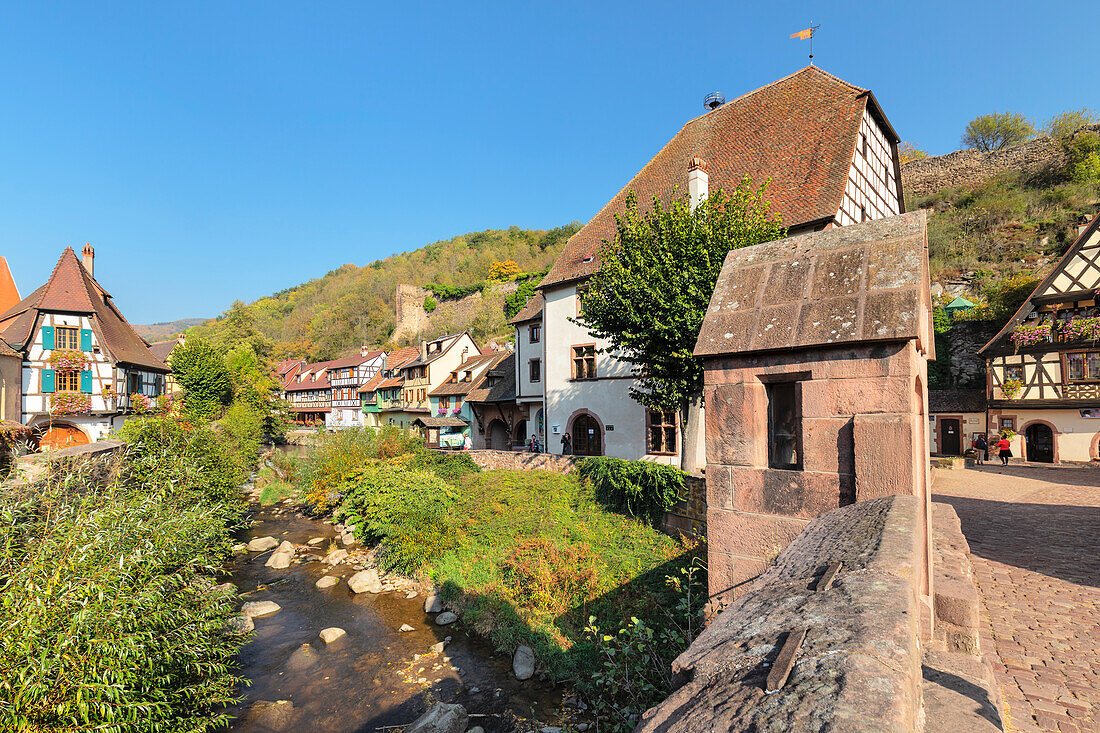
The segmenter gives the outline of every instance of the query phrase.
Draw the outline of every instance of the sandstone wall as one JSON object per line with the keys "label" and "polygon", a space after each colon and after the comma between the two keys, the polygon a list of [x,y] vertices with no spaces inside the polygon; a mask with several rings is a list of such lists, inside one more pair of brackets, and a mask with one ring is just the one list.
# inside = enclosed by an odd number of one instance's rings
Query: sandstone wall
{"label": "sandstone wall", "polygon": [[[896,732],[919,730],[922,705],[921,645],[919,641],[919,584],[923,551],[919,539],[924,505],[915,497],[894,496],[872,500],[834,510],[814,519],[742,597],[722,612],[673,663],[673,671],[687,682],[660,705],[646,712],[636,732],[689,732],[714,730]],[[765,681],[788,634],[797,629],[807,630],[787,681],[779,690],[765,693]],[[814,589],[825,567],[838,561],[843,565],[827,591]]]}
{"label": "sandstone wall", "polygon": [[95,470],[110,471],[110,464],[123,450],[125,446],[123,442],[115,440],[106,440],[45,452],[26,455],[19,458],[10,476],[4,483],[5,489],[14,490],[27,487],[45,477],[52,466],[60,465],[70,468],[92,464],[97,464]]}
{"label": "sandstone wall", "polygon": [[[961,150],[945,155],[926,158],[912,161],[902,166],[903,191],[907,195],[927,195],[946,188],[971,185],[1007,170],[1019,170],[1030,176],[1042,175],[1051,169],[1064,164],[1063,155],[1057,142],[1044,135],[1009,148],[985,153],[974,150]],[[1100,123],[1084,129],[1093,132],[1100,131]]]}
{"label": "sandstone wall", "polygon": [[394,341],[415,340],[419,337],[429,338],[447,333],[460,332],[467,329],[479,318],[487,319],[491,325],[503,325],[505,321],[503,313],[504,301],[507,296],[517,290],[519,285],[515,282],[493,284],[484,296],[480,291],[459,299],[439,301],[435,311],[428,313],[423,309],[423,304],[430,291],[414,285],[402,284],[397,286],[395,298],[395,322]]}

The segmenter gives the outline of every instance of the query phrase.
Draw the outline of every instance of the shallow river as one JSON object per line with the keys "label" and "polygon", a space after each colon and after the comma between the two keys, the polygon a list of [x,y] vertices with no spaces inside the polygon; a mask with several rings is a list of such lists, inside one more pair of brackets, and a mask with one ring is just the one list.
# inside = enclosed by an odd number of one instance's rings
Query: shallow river
{"label": "shallow river", "polygon": [[[536,679],[519,683],[511,672],[511,659],[463,632],[460,624],[438,627],[423,610],[423,595],[407,600],[404,592],[354,594],[345,582],[356,570],[341,564],[330,573],[343,578],[338,585],[321,591],[313,583],[331,568],[319,562],[304,562],[279,571],[264,566],[268,553],[237,556],[228,568],[245,601],[273,600],[282,607],[277,614],[255,619],[255,637],[241,652],[242,675],[252,683],[242,691],[246,701],[229,712],[239,716],[232,731],[370,732],[410,723],[436,701],[461,703],[473,714],[469,725],[482,725],[487,732],[535,729],[534,721],[553,725],[561,700],[561,692]],[[334,527],[289,510],[254,506],[254,525],[240,535],[241,541],[269,535],[301,546],[314,537],[335,538]],[[341,627],[347,635],[327,645],[317,635],[326,627]],[[432,653],[430,647],[448,636],[454,637],[442,654]],[[289,701],[294,709],[285,704],[268,711],[262,702]],[[328,541],[312,552],[319,559],[327,549]],[[415,628],[410,632],[398,631],[404,623]]]}

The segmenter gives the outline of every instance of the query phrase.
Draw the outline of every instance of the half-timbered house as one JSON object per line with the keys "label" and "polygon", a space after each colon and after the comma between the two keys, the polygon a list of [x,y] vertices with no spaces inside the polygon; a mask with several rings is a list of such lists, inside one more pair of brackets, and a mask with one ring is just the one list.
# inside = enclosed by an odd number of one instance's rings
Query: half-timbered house
{"label": "half-timbered house", "polygon": [[331,409],[327,417],[326,424],[330,427],[355,427],[365,425],[364,416],[359,389],[373,378],[381,369],[385,363],[385,352],[381,350],[371,350],[364,346],[359,355],[327,362],[330,383],[332,388]]}
{"label": "half-timbered house", "polygon": [[21,356],[21,422],[36,429],[43,447],[60,447],[104,439],[132,414],[150,410],[165,389],[169,367],[152,353],[147,342],[134,331],[108,294],[93,277],[94,250],[85,245],[82,262],[71,247],[64,250],[47,283],[0,315],[0,337]]}
{"label": "half-timbered house", "polygon": [[1100,459],[1100,256],[1100,214],[1081,229],[1078,238],[999,333],[979,351],[987,366],[987,390],[990,433],[1013,431],[1013,456],[1036,462],[1083,462]]}

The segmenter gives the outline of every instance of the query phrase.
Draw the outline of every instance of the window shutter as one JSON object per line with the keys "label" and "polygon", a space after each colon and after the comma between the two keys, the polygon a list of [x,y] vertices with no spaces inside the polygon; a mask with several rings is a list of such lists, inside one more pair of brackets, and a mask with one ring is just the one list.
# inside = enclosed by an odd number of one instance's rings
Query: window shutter
{"label": "window shutter", "polygon": [[92,331],[89,329],[81,329],[80,334],[80,347],[82,351],[89,352],[92,350]]}
{"label": "window shutter", "polygon": [[[51,369],[43,369],[41,372],[41,377],[42,393],[55,393],[55,370]],[[52,337],[52,327],[51,330],[51,339]]]}
{"label": "window shutter", "polygon": [[92,394],[93,378],[93,372],[90,370],[81,371],[80,380],[80,389],[82,393]]}
{"label": "window shutter", "polygon": [[55,349],[55,344],[54,327],[50,326],[42,326],[42,337],[43,349],[50,350]]}

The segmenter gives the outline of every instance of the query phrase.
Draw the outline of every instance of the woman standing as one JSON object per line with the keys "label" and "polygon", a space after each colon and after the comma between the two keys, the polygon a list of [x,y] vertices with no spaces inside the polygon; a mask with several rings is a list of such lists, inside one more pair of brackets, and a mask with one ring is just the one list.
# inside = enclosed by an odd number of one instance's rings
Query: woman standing
{"label": "woman standing", "polygon": [[567,432],[562,435],[561,441],[562,451],[562,455],[572,455],[572,447],[570,434]]}
{"label": "woman standing", "polygon": [[1002,434],[1001,439],[996,443],[996,447],[1003,466],[1008,466],[1008,459],[1012,457],[1011,444],[1007,434]]}

